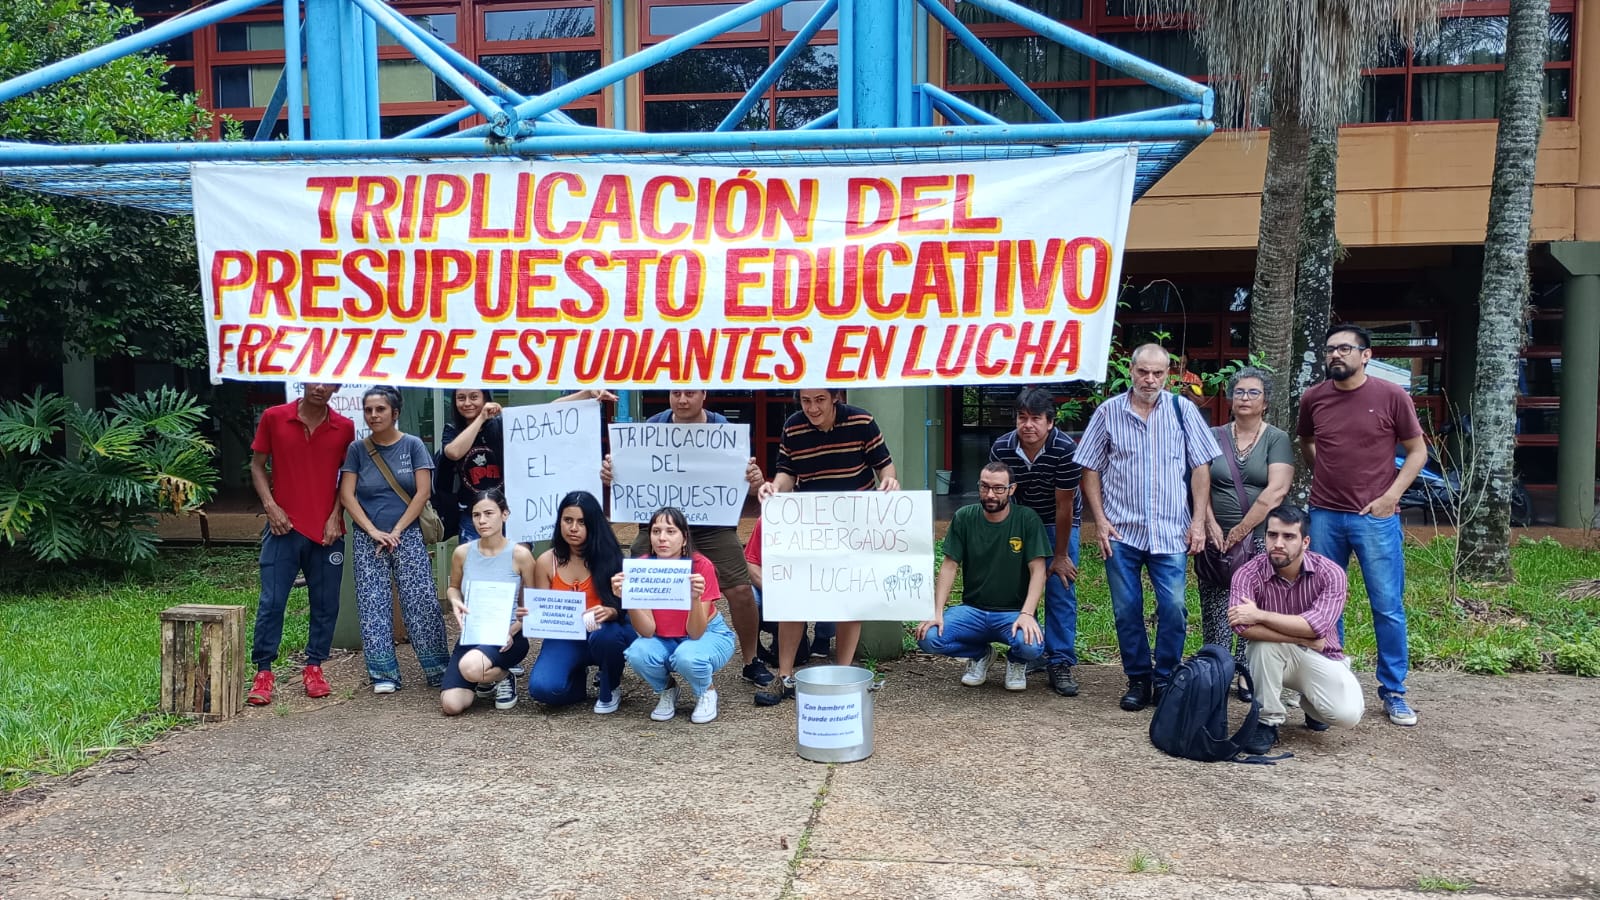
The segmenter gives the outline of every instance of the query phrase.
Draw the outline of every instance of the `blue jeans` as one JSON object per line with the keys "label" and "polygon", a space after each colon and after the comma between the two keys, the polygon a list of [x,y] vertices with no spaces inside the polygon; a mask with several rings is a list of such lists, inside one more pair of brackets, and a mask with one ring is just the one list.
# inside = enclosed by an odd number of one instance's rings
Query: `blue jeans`
{"label": "blue jeans", "polygon": [[[1352,550],[1359,562],[1370,601],[1377,647],[1376,672],[1380,696],[1405,694],[1409,663],[1406,615],[1403,603],[1405,580],[1402,527],[1398,513],[1384,519],[1361,514],[1314,508],[1310,510],[1310,549],[1332,560],[1347,569]],[[1344,635],[1342,616],[1338,628],[1341,645]]]}
{"label": "blue jeans", "polygon": [[[1188,557],[1183,553],[1155,554],[1113,540],[1111,557],[1105,561],[1123,670],[1128,679],[1153,677],[1158,682],[1167,681],[1181,660],[1186,634],[1185,588],[1187,579]],[[1144,596],[1141,568],[1147,569],[1155,591],[1157,626],[1153,666],[1144,613]]]}
{"label": "blue jeans", "polygon": [[328,658],[339,609],[345,541],[342,537],[332,545],[324,545],[292,530],[286,535],[273,535],[269,527],[264,529],[259,562],[261,587],[253,636],[252,660],[258,671],[270,669],[278,654],[287,600],[297,575],[304,571],[309,597],[309,625],[305,656],[307,665],[320,665]]}
{"label": "blue jeans", "polygon": [[[1075,666],[1078,662],[1075,646],[1077,627],[1077,602],[1075,584],[1066,584],[1057,576],[1047,572],[1044,597],[1045,617],[1044,627],[1045,643],[1045,659],[1048,664]],[[1068,552],[1070,558],[1076,566],[1079,559],[1079,527],[1074,525],[1069,536]],[[1053,551],[1056,544],[1057,533],[1054,524],[1046,527],[1047,539]]]}
{"label": "blue jeans", "polygon": [[736,638],[719,613],[710,619],[702,636],[696,640],[686,637],[640,637],[628,647],[625,654],[627,662],[658,693],[666,690],[669,677],[674,673],[684,680],[694,696],[699,697],[712,687],[712,676],[731,659],[736,647]]}
{"label": "blue jeans", "polygon": [[943,627],[932,627],[918,645],[926,653],[976,660],[989,652],[991,643],[1004,643],[1008,645],[1007,660],[1025,662],[1039,658],[1044,652],[1044,642],[1031,643],[1024,640],[1020,629],[1012,630],[1019,616],[1019,611],[986,611],[962,604],[944,610]]}
{"label": "blue jeans", "polygon": [[620,681],[624,665],[624,652],[637,636],[632,626],[626,620],[605,622],[583,640],[544,640],[528,676],[527,690],[530,698],[539,703],[556,706],[578,703],[586,699],[586,677],[589,666],[598,666],[600,671],[599,694],[601,700],[610,699]]}

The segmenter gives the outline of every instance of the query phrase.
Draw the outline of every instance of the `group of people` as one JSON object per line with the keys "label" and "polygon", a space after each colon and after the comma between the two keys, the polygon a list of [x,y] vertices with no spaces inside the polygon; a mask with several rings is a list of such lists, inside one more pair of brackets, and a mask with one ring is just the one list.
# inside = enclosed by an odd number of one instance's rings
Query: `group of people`
{"label": "group of people", "polygon": [[[1118,702],[1131,712],[1159,702],[1185,647],[1188,559],[1205,554],[1210,565],[1198,566],[1203,639],[1228,647],[1250,671],[1263,709],[1253,751],[1270,748],[1297,692],[1311,729],[1353,725],[1363,715],[1363,698],[1342,650],[1348,562],[1354,552],[1368,588],[1377,638],[1379,697],[1391,723],[1413,726],[1418,718],[1406,699],[1407,654],[1402,539],[1396,504],[1427,455],[1414,405],[1400,387],[1367,375],[1371,336],[1359,326],[1338,325],[1326,334],[1326,378],[1301,400],[1297,438],[1313,474],[1309,512],[1283,503],[1295,474],[1291,437],[1265,421],[1275,388],[1269,373],[1246,366],[1229,379],[1230,423],[1211,429],[1196,405],[1170,389],[1172,355],[1157,343],[1140,346],[1130,357],[1131,388],[1099,405],[1078,441],[1056,426],[1055,398],[1043,388],[1023,388],[1016,399],[1016,428],[995,441],[978,481],[978,502],[955,511],[944,541],[933,614],[914,631],[922,650],[967,660],[963,684],[981,686],[1004,644],[1006,689],[1024,690],[1030,671],[1044,670],[1054,692],[1075,696],[1079,532],[1087,509],[1104,560],[1127,689]],[[597,715],[618,710],[622,670],[630,665],[658,694],[652,719],[669,720],[690,696],[696,724],[718,717],[714,673],[739,653],[758,705],[774,706],[793,696],[807,622],[779,622],[768,668],[760,645],[760,528],[743,547],[733,526],[691,526],[674,507],[655,511],[627,552],[633,557],[691,559],[689,610],[622,609],[624,555],[597,497],[577,490],[561,500],[550,548],[538,555],[506,538],[499,407],[477,390],[459,390],[437,463],[461,519],[447,596],[458,618],[467,615],[474,582],[491,581],[583,593],[585,640],[544,640],[526,676],[530,698],[558,706],[586,701],[590,667],[598,668]],[[517,704],[516,675],[531,649],[518,621],[510,622],[505,643],[448,648],[419,521],[435,484],[436,462],[419,439],[399,432],[400,394],[383,386],[367,391],[362,410],[372,437],[355,443],[352,423],[327,407],[335,385],[308,385],[303,398],[266,411],[253,444],[252,478],[266,511],[251,704],[270,703],[286,596],[303,571],[312,604],[303,685],[312,698],[330,693],[322,672],[338,608],[344,508],[357,527],[351,543],[366,665],[375,693],[391,693],[400,686],[389,608],[396,593],[422,670],[451,716],[486,698],[503,710]],[[744,473],[751,492],[898,490],[895,464],[873,417],[828,389],[805,390],[783,430],[774,477],[769,482],[753,458]],[[672,390],[669,408],[648,421],[685,424],[727,421],[706,407],[704,390]],[[818,623],[816,644],[831,630],[834,660],[849,663],[860,637],[860,623]],[[1144,576],[1155,590],[1156,623],[1153,651],[1145,619]],[[964,580],[960,604],[949,606],[958,572]],[[588,390],[562,399],[610,395]],[[726,597],[730,624],[715,604]],[[609,456],[600,474],[610,484]]]}

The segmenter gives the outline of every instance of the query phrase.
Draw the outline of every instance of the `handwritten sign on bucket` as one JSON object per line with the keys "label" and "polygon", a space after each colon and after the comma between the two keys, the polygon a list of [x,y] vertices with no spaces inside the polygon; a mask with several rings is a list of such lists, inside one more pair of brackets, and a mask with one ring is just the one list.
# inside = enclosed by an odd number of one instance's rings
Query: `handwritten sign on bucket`
{"label": "handwritten sign on bucket", "polygon": [[837,493],[784,493],[771,496],[762,507],[763,614],[771,621],[919,621],[931,617],[934,601],[933,501],[931,491],[866,492]]}
{"label": "handwritten sign on bucket", "polygon": [[624,559],[623,564],[624,581],[621,604],[624,609],[655,609],[690,610],[690,593],[691,561],[687,559]]}
{"label": "handwritten sign on bucket", "polygon": [[690,525],[738,525],[748,488],[746,465],[749,458],[749,424],[612,423],[609,427],[612,464],[611,519],[615,522],[646,523],[653,512],[667,505],[682,509]]}
{"label": "handwritten sign on bucket", "polygon": [[599,472],[601,461],[601,415],[599,402],[592,399],[508,408],[503,413],[505,464],[505,490],[511,510],[507,531],[513,541],[530,543],[549,539],[553,535],[560,499],[573,490],[587,490],[597,498],[604,496]]}

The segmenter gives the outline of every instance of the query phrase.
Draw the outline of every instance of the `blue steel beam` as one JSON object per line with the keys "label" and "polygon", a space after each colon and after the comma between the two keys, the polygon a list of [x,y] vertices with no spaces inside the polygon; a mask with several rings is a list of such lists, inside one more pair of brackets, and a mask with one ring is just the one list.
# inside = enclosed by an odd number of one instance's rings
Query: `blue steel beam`
{"label": "blue steel beam", "polygon": [[376,22],[369,16],[360,17],[363,52],[363,64],[366,137],[377,138],[381,137],[381,114],[379,90],[378,45]]}
{"label": "blue steel beam", "polygon": [[305,99],[302,84],[302,66],[304,35],[300,12],[300,0],[283,0],[283,10],[286,66],[284,76],[288,101],[288,136],[290,140],[299,141],[305,139],[304,126]]}
{"label": "blue steel beam", "polygon": [[971,124],[965,117],[950,106],[941,99],[929,96],[929,99],[934,109],[944,116],[950,123],[958,125],[967,125]]}
{"label": "blue steel beam", "polygon": [[916,0],[921,6],[988,68],[1036,113],[1048,122],[1057,123],[1063,122],[1059,115],[991,50],[937,0]]}
{"label": "blue steel beam", "polygon": [[835,109],[799,126],[796,130],[800,131],[833,128],[836,125],[840,116],[839,110]]}
{"label": "blue steel beam", "polygon": [[841,79],[840,88],[841,97],[848,92],[852,103],[843,124],[852,128],[892,128],[897,126],[898,81],[908,78],[898,41],[900,13],[905,12],[905,4],[892,0],[841,0],[841,24],[849,22],[852,60],[849,80]]}
{"label": "blue steel beam", "polygon": [[806,49],[811,39],[821,30],[828,20],[839,8],[839,0],[826,0],[800,30],[789,44],[770,65],[717,127],[715,131],[732,131],[744,116],[779,79],[788,66],[799,53]]}
{"label": "blue steel beam", "polygon": [[461,72],[448,63],[404,24],[397,24],[396,19],[404,21],[404,17],[379,0],[350,0],[409,51],[425,66],[447,84],[468,103],[488,120],[493,132],[500,135],[507,134],[511,126],[518,118],[517,107],[507,107],[494,101]]}
{"label": "blue steel beam", "polygon": [[17,76],[0,83],[0,104],[22,95],[66,79],[123,56],[148,49],[172,39],[266,4],[273,0],[224,0],[221,3],[173,18],[144,30],[69,58]]}
{"label": "blue steel beam", "polygon": [[1154,121],[1176,119],[1196,119],[1203,118],[1203,105],[1198,103],[1189,103],[1155,108],[1112,116],[1098,118],[1093,121],[1105,122]]}
{"label": "blue steel beam", "polygon": [[340,42],[346,10],[342,0],[305,0],[306,49],[311,121],[311,142],[356,139],[357,135],[348,133],[343,111],[347,99],[344,95],[343,55],[346,49]]}
{"label": "blue steel beam", "polygon": [[[626,39],[625,34],[626,0],[611,0],[610,10],[611,56],[613,62],[620,60],[624,55]],[[626,80],[612,84],[612,126],[616,128],[625,128],[627,124]]]}
{"label": "blue steel beam", "polygon": [[927,83],[919,85],[920,91],[936,104],[961,113],[963,118],[969,118],[981,123],[993,125],[1005,125],[1004,120],[934,85]]}

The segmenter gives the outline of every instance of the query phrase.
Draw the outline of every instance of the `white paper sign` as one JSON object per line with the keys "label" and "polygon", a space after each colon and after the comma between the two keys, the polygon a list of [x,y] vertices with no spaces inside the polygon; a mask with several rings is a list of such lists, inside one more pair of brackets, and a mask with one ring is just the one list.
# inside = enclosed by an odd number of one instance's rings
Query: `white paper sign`
{"label": "white paper sign", "polygon": [[798,743],[803,746],[821,749],[835,749],[855,746],[864,743],[864,725],[859,694],[839,695],[810,694],[797,691],[796,698],[798,721]]}
{"label": "white paper sign", "polygon": [[523,635],[531,639],[585,640],[587,635],[583,621],[587,596],[583,592],[523,589],[524,605],[528,611],[523,620]]}
{"label": "white paper sign", "polygon": [[501,646],[505,644],[509,635],[508,625],[513,620],[518,585],[511,582],[493,581],[466,582],[463,586],[464,601],[468,610],[462,628],[461,643],[467,646],[488,645]]}
{"label": "white paper sign", "polygon": [[750,444],[748,424],[613,423],[609,426],[613,479],[611,491],[611,519],[615,522],[645,523],[656,510],[670,505],[681,510],[691,525],[738,525],[749,486],[746,475]]}
{"label": "white paper sign", "polygon": [[[353,420],[355,431],[355,440],[360,441],[370,436],[371,432],[365,422],[362,401],[363,394],[374,384],[341,384],[338,391],[329,398],[329,409]],[[300,399],[304,394],[304,382],[291,382],[286,385],[286,402]]]}
{"label": "white paper sign", "polygon": [[567,493],[577,490],[589,491],[598,499],[604,495],[599,472],[602,459],[600,403],[592,399],[508,408],[502,413],[505,458],[504,485],[511,512],[507,532],[512,541],[529,543],[551,539],[559,512],[557,505]]}
{"label": "white paper sign", "polygon": [[623,609],[655,609],[690,610],[690,589],[691,561],[687,559],[624,559],[623,564],[624,581],[621,602]]}
{"label": "white paper sign", "polygon": [[779,493],[762,504],[762,542],[763,614],[770,621],[921,621],[931,617],[934,605],[933,502],[930,491],[866,491],[838,493]]}

